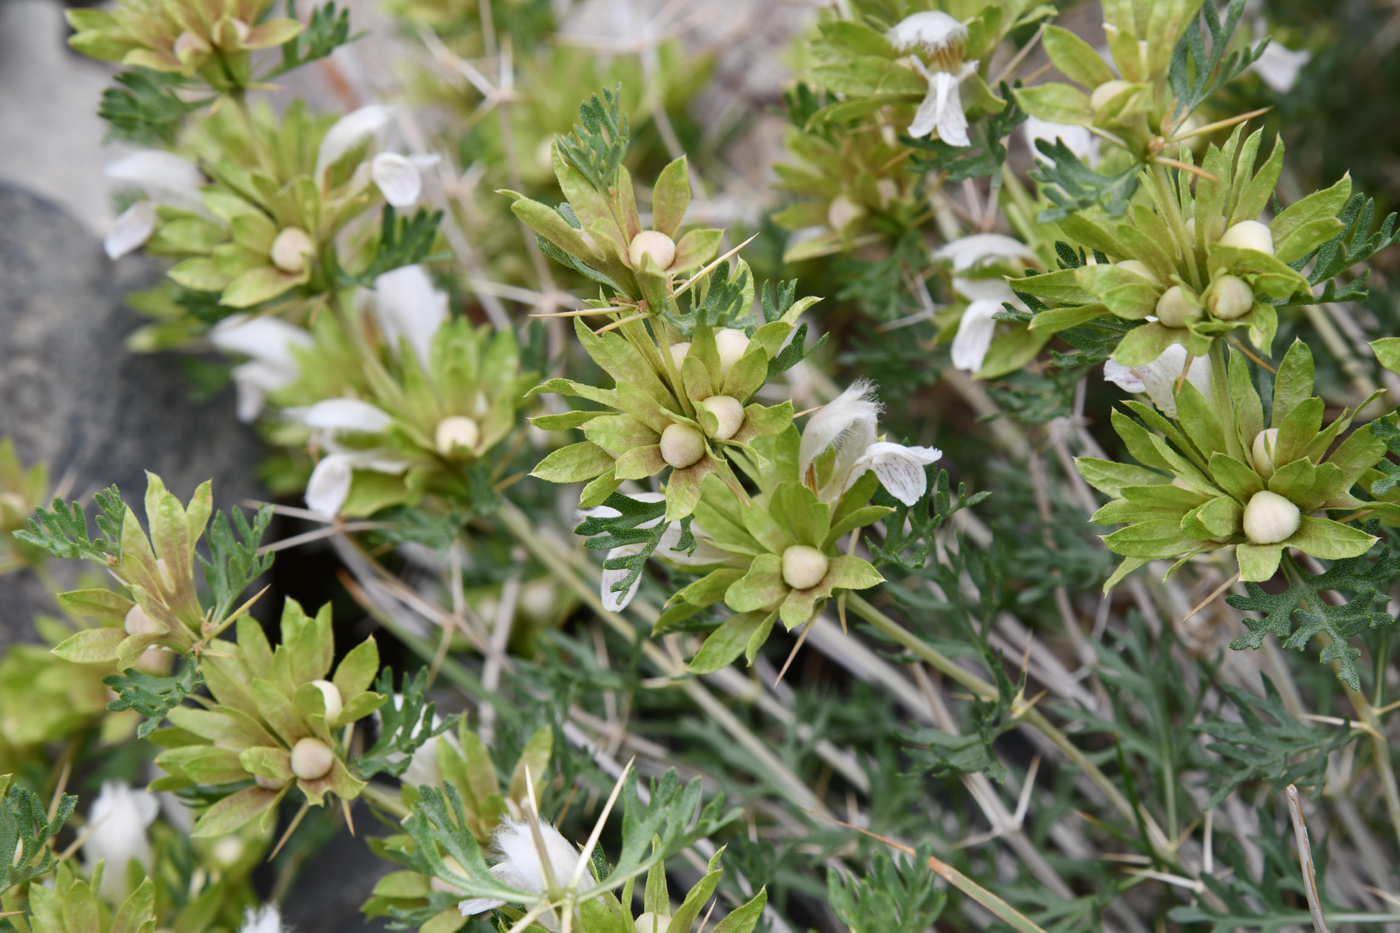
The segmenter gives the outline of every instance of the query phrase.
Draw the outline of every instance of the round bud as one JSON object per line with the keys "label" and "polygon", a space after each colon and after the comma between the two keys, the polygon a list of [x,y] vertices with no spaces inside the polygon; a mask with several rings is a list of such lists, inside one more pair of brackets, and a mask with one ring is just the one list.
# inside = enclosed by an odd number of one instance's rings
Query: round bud
{"label": "round bud", "polygon": [[1129,82],[1115,79],[1104,83],[1095,88],[1090,97],[1090,109],[1096,112],[1103,108],[1107,103],[1127,88],[1131,86]]}
{"label": "round bud", "polygon": [[279,232],[272,244],[269,255],[274,266],[284,272],[291,274],[299,274],[305,270],[307,257],[315,253],[315,243],[306,231],[295,227],[288,227]]}
{"label": "round bud", "polygon": [[1174,328],[1181,328],[1201,317],[1201,310],[1190,299],[1180,285],[1174,285],[1166,290],[1159,299],[1156,306],[1156,315],[1163,326]]}
{"label": "round bud", "polygon": [[233,18],[231,22],[237,39],[241,43],[247,40],[251,30],[247,22],[238,18]]}
{"label": "round bud", "polygon": [[322,741],[308,737],[297,741],[291,752],[291,769],[298,779],[308,781],[318,780],[330,772],[335,760],[334,753]]}
{"label": "round bud", "polygon": [[1275,252],[1272,232],[1268,226],[1258,221],[1248,220],[1233,225],[1219,238],[1222,245],[1254,250],[1272,256]]}
{"label": "round bud", "polygon": [[1301,515],[1299,507],[1283,496],[1267,490],[1255,493],[1245,508],[1243,518],[1243,530],[1249,541],[1255,544],[1273,544],[1285,541],[1297,531],[1301,523]]}
{"label": "round bud", "polygon": [[678,372],[682,371],[683,364],[691,345],[689,342],[682,342],[672,345],[669,348],[673,364]]}
{"label": "round bud", "polygon": [[464,416],[451,416],[439,422],[435,431],[435,446],[439,454],[450,457],[458,447],[472,453],[480,437],[479,427],[474,419]]}
{"label": "round bud", "polygon": [[743,356],[749,345],[749,339],[742,330],[731,328],[723,328],[715,333],[715,340],[720,360],[720,367],[721,379],[726,378],[733,365]]}
{"label": "round bud", "polygon": [[211,855],[216,864],[226,868],[236,865],[240,860],[244,852],[245,847],[243,842],[237,835],[227,835],[217,840],[212,847]]}
{"label": "round bud", "polygon": [[328,724],[337,719],[343,710],[343,702],[341,694],[336,685],[329,681],[321,679],[312,681],[312,684],[318,688],[322,694],[325,711],[325,719]]}
{"label": "round bud", "polygon": [[786,548],[781,559],[781,571],[784,582],[790,587],[796,590],[805,590],[819,585],[826,575],[829,567],[829,559],[826,554],[815,548],[803,545],[796,545]]}
{"label": "round bud", "polygon": [[833,199],[829,205],[827,215],[827,223],[833,230],[840,231],[858,219],[866,213],[866,209],[847,195],[843,194]]}
{"label": "round bud", "polygon": [[706,450],[706,443],[703,433],[692,425],[676,423],[669,426],[663,431],[660,441],[661,454],[666,463],[677,469],[689,467],[701,460]]}
{"label": "round bud", "polygon": [[701,402],[701,406],[716,417],[719,425],[712,436],[720,440],[728,440],[733,437],[743,423],[745,415],[742,403],[730,396],[720,395],[711,397]]}
{"label": "round bud", "polygon": [[635,268],[641,268],[643,257],[649,257],[654,271],[662,271],[668,269],[674,261],[676,248],[673,240],[665,234],[658,231],[643,231],[634,237],[629,245],[628,256],[631,265]]}
{"label": "round bud", "polygon": [[1254,298],[1251,288],[1241,279],[1232,275],[1225,275],[1216,279],[1211,285],[1204,296],[1206,305],[1212,315],[1221,320],[1234,320],[1248,313],[1253,308]]}
{"label": "round bud", "polygon": [[1255,470],[1261,476],[1266,479],[1270,479],[1275,471],[1274,454],[1276,447],[1279,430],[1275,428],[1270,428],[1260,432],[1253,441],[1252,454]]}
{"label": "round bud", "polygon": [[266,790],[276,791],[280,790],[285,786],[287,782],[263,775],[254,775],[255,784],[259,787]]}
{"label": "round bud", "polygon": [[149,616],[140,606],[136,605],[129,610],[124,619],[124,628],[127,634],[132,636],[161,634],[165,634],[165,627]]}
{"label": "round bud", "polygon": [[651,912],[646,912],[636,918],[635,923],[636,933],[667,933],[670,918]]}
{"label": "round bud", "polygon": [[1125,269],[1151,281],[1155,284],[1158,281],[1155,275],[1147,265],[1140,261],[1131,259],[1122,261],[1116,264],[1118,268]]}

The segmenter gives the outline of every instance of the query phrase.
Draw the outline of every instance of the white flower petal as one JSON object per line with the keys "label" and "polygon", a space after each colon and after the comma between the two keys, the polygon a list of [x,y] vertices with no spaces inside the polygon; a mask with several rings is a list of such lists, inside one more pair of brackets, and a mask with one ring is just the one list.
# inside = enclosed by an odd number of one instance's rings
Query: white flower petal
{"label": "white flower petal", "polygon": [[955,272],[961,273],[976,267],[1004,260],[1023,260],[1034,263],[1037,258],[1033,250],[1022,242],[1006,235],[994,233],[984,233],[965,236],[940,247],[932,253],[934,260],[951,260]]}
{"label": "white flower petal", "polygon": [[353,480],[353,461],[348,455],[333,453],[322,458],[315,467],[308,482],[305,499],[308,509],[321,515],[332,517],[338,514],[349,495]]}
{"label": "white flower petal", "polygon": [[967,132],[968,124],[960,97],[958,78],[951,74],[940,72],[934,76],[930,91],[938,98],[935,108],[937,114],[936,121],[940,140],[952,146],[959,147],[971,146]]}
{"label": "white flower petal", "polygon": [[348,398],[326,399],[311,406],[302,415],[303,423],[310,428],[334,431],[348,431],[364,433],[378,433],[384,431],[393,421],[391,416],[377,407],[358,399]]}
{"label": "white flower petal", "polygon": [[[1115,368],[1114,374],[1120,377],[1110,379],[1108,364],[1105,368],[1105,377],[1127,390],[1145,392],[1156,408],[1169,418],[1177,417],[1175,385],[1182,373],[1188,353],[1180,344],[1172,344],[1158,358],[1150,363],[1129,369],[1142,388],[1132,389],[1132,379],[1123,379]],[[1187,371],[1187,380],[1209,399],[1212,397],[1212,384],[1209,360],[1205,357],[1195,357]]]}
{"label": "white flower petal", "polygon": [[324,172],[347,152],[368,138],[382,140],[387,130],[391,109],[381,105],[368,105],[350,113],[338,120],[328,131],[319,148],[315,171],[317,182],[324,182]]}
{"label": "white flower petal", "polygon": [[505,901],[487,898],[471,898],[460,901],[457,906],[463,917],[473,916],[505,905]]}
{"label": "white flower petal", "polygon": [[1053,166],[1054,160],[1040,152],[1035,145],[1035,140],[1042,139],[1053,142],[1058,139],[1074,154],[1082,160],[1091,168],[1097,167],[1100,160],[1100,142],[1085,126],[1060,124],[1029,117],[1023,126],[1027,144],[1034,157]]}
{"label": "white flower petal", "polygon": [[1289,93],[1295,83],[1300,70],[1311,61],[1311,53],[1307,50],[1291,50],[1275,42],[1270,42],[1260,57],[1245,70],[1257,73],[1266,85],[1279,94]]}
{"label": "white flower petal", "polygon": [[245,909],[243,924],[240,929],[240,933],[280,933],[281,929],[280,909],[275,902],[269,902],[258,908],[249,907]]}
{"label": "white flower petal", "polygon": [[886,490],[906,506],[913,506],[927,491],[927,475],[923,467],[938,460],[942,455],[940,450],[927,447],[909,447],[889,442],[878,442],[867,448],[864,455],[858,460],[847,482],[847,489],[867,470],[873,470]]}
{"label": "white flower petal", "polygon": [[[610,569],[604,568],[602,572],[600,591],[604,607],[613,612],[619,612],[627,606],[634,597],[641,583],[641,575],[636,578],[625,592],[613,591],[612,587],[622,580],[631,572],[625,569]],[[637,543],[613,548],[608,551],[605,560],[637,556],[644,550],[645,544]]]}
{"label": "white flower petal", "polygon": [[449,316],[447,294],[434,287],[426,270],[416,264],[399,268],[376,278],[374,305],[376,317],[391,349],[397,353],[401,339],[406,339],[425,369],[430,365],[431,345],[436,333]]}
{"label": "white flower petal", "polygon": [[[875,440],[876,427],[881,407],[876,399],[873,386],[868,380],[858,379],[837,398],[812,415],[802,433],[799,451],[799,477],[805,478],[809,468],[817,457],[834,445],[838,447],[836,475],[843,475],[858,456]],[[843,455],[848,447],[851,451],[849,457]],[[838,469],[845,460],[845,469]]]}
{"label": "white flower petal", "polygon": [[421,193],[422,183],[418,168],[408,158],[396,153],[381,153],[373,157],[371,164],[371,177],[388,203],[394,207],[400,209],[410,207],[416,203]]}
{"label": "white flower petal", "polygon": [[312,349],[314,340],[309,332],[269,314],[253,317],[243,314],[234,314],[219,322],[209,333],[210,342],[223,353],[244,355],[254,359],[289,368],[295,373],[297,364],[290,348]]}
{"label": "white flower petal", "polygon": [[932,53],[966,41],[968,34],[967,27],[947,13],[940,11],[925,11],[911,14],[886,32],[886,36],[896,50],[904,52],[920,49]]}
{"label": "white flower petal", "polygon": [[200,191],[204,178],[195,163],[172,153],[155,150],[144,150],[133,154],[106,167],[103,173],[116,181],[138,187],[152,200],[194,211],[203,211],[203,203]]}
{"label": "white flower petal", "polygon": [[[497,827],[492,843],[502,857],[502,861],[491,870],[502,882],[518,889],[538,895],[544,892],[545,880],[540,853],[529,823],[506,816]],[[564,885],[571,878],[579,862],[585,855],[580,849],[568,841],[549,822],[539,821],[539,831],[552,875],[557,882]],[[585,880],[593,878],[590,867],[585,874]]]}
{"label": "white flower petal", "polygon": [[155,205],[148,201],[138,201],[130,206],[117,217],[108,230],[104,242],[104,249],[109,258],[115,260],[137,249],[145,243],[155,231],[158,221]]}
{"label": "white flower petal", "polygon": [[1144,393],[1146,389],[1142,381],[1134,370],[1112,359],[1105,362],[1104,373],[1105,381],[1112,383],[1131,393]]}
{"label": "white flower petal", "polygon": [[237,413],[239,420],[248,423],[255,421],[261,412],[267,394],[285,387],[295,381],[297,371],[260,360],[251,360],[233,368],[232,373],[237,396]]}
{"label": "white flower petal", "polygon": [[951,346],[952,363],[956,369],[974,373],[980,371],[995,333],[997,322],[994,315],[1004,310],[1000,301],[980,299],[970,303],[963,314]]}
{"label": "white flower petal", "polygon": [[89,811],[89,831],[82,844],[83,860],[90,870],[98,861],[106,861],[100,892],[108,901],[119,902],[126,894],[126,867],[133,858],[148,870],[152,867],[153,853],[146,831],[159,812],[159,801],[155,795],[120,782],[105,782]]}

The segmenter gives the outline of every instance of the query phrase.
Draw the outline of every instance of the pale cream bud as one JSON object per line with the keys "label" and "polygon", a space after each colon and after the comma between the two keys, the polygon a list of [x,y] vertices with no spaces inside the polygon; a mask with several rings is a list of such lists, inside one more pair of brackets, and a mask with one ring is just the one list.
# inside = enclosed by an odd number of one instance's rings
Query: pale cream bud
{"label": "pale cream bud", "polygon": [[701,406],[715,416],[718,422],[718,426],[713,436],[720,440],[728,440],[736,434],[745,419],[743,405],[736,399],[730,396],[721,395],[711,397],[701,402]]}
{"label": "pale cream bud", "polygon": [[1205,303],[1211,314],[1219,320],[1234,320],[1248,313],[1253,307],[1254,297],[1250,287],[1241,279],[1232,275],[1224,275],[1215,280],[1205,294]]}
{"label": "pale cream bud", "polygon": [[667,933],[671,918],[651,912],[647,912],[638,916],[635,921],[636,933]]}
{"label": "pale cream bud", "polygon": [[291,769],[298,779],[309,781],[319,780],[331,771],[336,755],[319,739],[308,737],[298,741],[291,751]]}
{"label": "pale cream bud", "polygon": [[237,864],[242,857],[245,847],[241,839],[235,835],[227,835],[217,840],[212,848],[211,854],[215,862],[223,868],[228,868]]}
{"label": "pale cream bud", "polygon": [[731,368],[745,353],[749,345],[749,339],[742,330],[731,328],[723,328],[715,333],[715,340],[720,360],[721,379],[726,378]]}
{"label": "pale cream bud", "polygon": [[210,52],[210,45],[204,38],[188,30],[183,32],[178,36],[173,44],[172,50],[175,56],[183,61],[188,55]]}
{"label": "pale cream bud", "polygon": [[674,241],[667,235],[658,231],[643,231],[635,236],[629,246],[628,257],[632,267],[640,270],[644,256],[649,256],[654,271],[662,271],[669,268],[674,261],[676,249]]}
{"label": "pale cream bud", "polygon": [[1252,445],[1252,454],[1255,471],[1266,480],[1272,477],[1275,470],[1274,456],[1279,431],[1276,427],[1262,430],[1255,438]]}
{"label": "pale cream bud", "polygon": [[1141,261],[1129,259],[1120,262],[1116,264],[1118,268],[1125,269],[1145,278],[1154,283],[1158,282],[1157,278],[1149,267]]}
{"label": "pale cream bud", "polygon": [[1156,307],[1156,315],[1163,326],[1174,328],[1181,328],[1201,317],[1201,310],[1189,299],[1181,286],[1172,286],[1165,291],[1158,301]]}
{"label": "pale cream bud", "polygon": [[827,215],[828,225],[834,230],[839,231],[865,214],[866,210],[849,196],[842,194],[833,199],[829,205]]}
{"label": "pale cream bud", "polygon": [[701,460],[706,450],[706,443],[703,433],[697,428],[687,424],[676,423],[669,426],[663,431],[660,441],[661,454],[666,463],[674,468],[681,469],[691,466]]}
{"label": "pale cream bud", "polygon": [[299,274],[305,270],[307,258],[315,252],[315,243],[306,231],[295,227],[288,227],[279,232],[273,242],[269,254],[273,265],[282,271],[291,274]]}
{"label": "pale cream bud", "polygon": [[255,785],[263,789],[275,791],[280,790],[286,785],[285,781],[259,774],[254,776]]}
{"label": "pale cream bud", "polygon": [[1130,82],[1115,79],[1104,83],[1095,88],[1090,97],[1090,109],[1096,112],[1101,109],[1111,100],[1130,86]]}
{"label": "pale cream bud", "polygon": [[1220,244],[1228,246],[1254,250],[1273,256],[1275,251],[1272,232],[1268,226],[1258,221],[1246,220],[1232,226],[1220,237]]}
{"label": "pale cream bud", "polygon": [[439,422],[435,431],[435,445],[438,453],[444,456],[451,456],[458,447],[472,453],[479,440],[480,436],[479,427],[474,419],[464,416],[451,416]]}
{"label": "pale cream bud", "polygon": [[805,590],[817,586],[825,577],[829,567],[829,557],[815,548],[803,545],[795,545],[787,548],[781,557],[781,569],[784,582],[790,587],[796,590]]}
{"label": "pale cream bud", "polygon": [[325,711],[325,717],[328,724],[337,719],[343,710],[343,702],[341,694],[335,684],[323,679],[311,681],[318,688],[322,694]]}
{"label": "pale cream bud", "polygon": [[1254,494],[1245,509],[1243,519],[1243,530],[1249,541],[1255,544],[1273,544],[1285,541],[1297,531],[1301,523],[1301,515],[1299,507],[1283,496],[1267,490]]}
{"label": "pale cream bud", "polygon": [[671,345],[669,349],[672,361],[678,373],[682,370],[683,364],[691,345],[690,342],[682,342]]}
{"label": "pale cream bud", "polygon": [[151,617],[138,605],[134,605],[127,613],[124,620],[124,628],[127,634],[132,636],[161,634],[165,633],[165,627]]}

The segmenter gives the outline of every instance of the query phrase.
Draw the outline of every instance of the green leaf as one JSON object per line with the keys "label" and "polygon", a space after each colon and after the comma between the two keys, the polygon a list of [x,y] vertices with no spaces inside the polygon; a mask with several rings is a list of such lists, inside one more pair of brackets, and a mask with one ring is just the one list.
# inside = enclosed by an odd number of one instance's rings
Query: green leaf
{"label": "green leaf", "polygon": [[1101,206],[1112,217],[1122,216],[1126,212],[1129,200],[1137,190],[1141,175],[1141,164],[1134,164],[1115,174],[1107,175],[1098,173],[1086,166],[1064,142],[1037,139],[1036,149],[1050,160],[1038,160],[1030,176],[1043,186],[1043,192],[1053,205],[1037,214],[1037,220],[1043,223],[1053,223],[1096,205]]}
{"label": "green leaf", "polygon": [[121,553],[121,530],[127,508],[114,484],[94,497],[100,510],[95,519],[98,529],[105,537],[89,539],[86,516],[81,505],[75,501],[71,506],[56,498],[52,501],[52,511],[41,509],[29,520],[29,529],[13,532],[17,539],[46,551],[52,556],[67,559],[83,558],[105,566],[109,566],[109,556],[119,557]]}
{"label": "green leaf", "polygon": [[1056,26],[1046,26],[1042,35],[1042,42],[1051,61],[1067,77],[1088,88],[1095,88],[1114,79],[1113,73],[1092,46],[1069,30]]}
{"label": "green leaf", "polygon": [[98,113],[111,127],[107,139],[119,139],[149,147],[161,145],[173,146],[177,132],[188,114],[205,106],[215,98],[210,97],[187,100],[181,98],[176,92],[187,84],[182,76],[137,67],[116,75],[114,81],[120,86],[104,89]]}
{"label": "green leaf", "polygon": [[602,89],[603,101],[596,94],[579,107],[580,124],[575,124],[571,135],[558,137],[556,144],[564,158],[599,192],[605,194],[616,181],[629,141],[629,123],[627,117],[619,117],[619,105],[621,88],[620,84],[610,90],[606,88]]}
{"label": "green leaf", "polygon": [[358,274],[352,274],[344,270],[340,272],[339,284],[345,288],[355,286],[370,287],[379,276],[404,266],[426,263],[434,259],[433,248],[444,212],[420,208],[411,217],[399,218],[391,205],[385,205],[382,212],[380,233],[377,247],[368,266]]}
{"label": "green leaf", "polygon": [[[408,768],[413,753],[432,738],[455,726],[460,718],[460,714],[453,714],[435,723],[435,704],[425,701],[428,673],[427,668],[421,668],[411,678],[405,674],[401,684],[401,699],[386,703],[379,709],[383,725],[377,742],[352,762],[355,775],[365,780],[382,771],[397,778]],[[392,670],[386,667],[380,674],[376,689],[377,693],[386,697],[395,695]]]}
{"label": "green leaf", "polygon": [[154,676],[132,669],[105,677],[102,681],[117,694],[117,698],[109,702],[107,708],[115,713],[132,708],[147,718],[137,727],[138,738],[147,738],[160,724],[169,712],[180,704],[184,698],[203,684],[203,677],[197,663],[192,659],[185,662],[178,673],[170,676]]}
{"label": "green leaf", "polygon": [[[1193,18],[1172,54],[1168,78],[1177,100],[1171,116],[1188,115],[1218,90],[1236,77],[1262,54],[1268,43],[1267,38],[1252,49],[1248,45],[1227,55],[1232,34],[1245,9],[1245,0],[1231,0],[1222,25],[1215,3],[1202,3],[1200,15]],[[1211,37],[1211,52],[1207,54],[1202,34],[1202,19]]]}
{"label": "green leaf", "polygon": [[615,463],[614,456],[592,442],[584,441],[553,451],[535,467],[532,475],[550,482],[567,483],[584,481],[612,471]]}
{"label": "green leaf", "polygon": [[207,582],[214,598],[214,605],[210,619],[215,629],[235,610],[234,603],[251,583],[271,568],[275,554],[257,555],[262,539],[273,518],[273,506],[264,504],[258,510],[250,527],[240,508],[230,509],[238,534],[236,540],[225,512],[217,513],[211,525],[206,539],[212,556],[210,560],[198,555]]}
{"label": "green leaf", "polygon": [[46,805],[39,797],[24,787],[10,782],[10,775],[2,775],[0,782],[0,850],[9,854],[0,860],[0,893],[50,872],[56,862],[50,842],[60,831],[73,810],[78,798],[68,794],[62,794],[52,820],[48,818]]}
{"label": "green leaf", "polygon": [[[334,2],[313,9],[309,19],[293,40],[282,44],[282,61],[273,71],[262,77],[264,81],[330,55],[336,48],[358,39],[365,34],[360,33],[352,37],[349,33],[349,10],[338,10]],[[292,18],[297,18],[295,0],[288,0],[287,15]]]}
{"label": "green leaf", "polygon": [[762,627],[766,618],[771,631],[772,612],[762,609],[735,614],[707,637],[701,648],[687,666],[694,674],[710,674],[728,666],[744,652],[751,639]]}

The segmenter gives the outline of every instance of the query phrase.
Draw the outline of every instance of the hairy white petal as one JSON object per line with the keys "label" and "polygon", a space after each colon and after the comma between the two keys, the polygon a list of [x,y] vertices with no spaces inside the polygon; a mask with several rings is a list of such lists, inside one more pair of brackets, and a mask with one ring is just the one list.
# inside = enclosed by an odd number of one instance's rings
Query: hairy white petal
{"label": "hairy white petal", "polygon": [[505,901],[488,898],[471,898],[460,901],[457,906],[463,917],[471,916],[506,905]]}
{"label": "hairy white petal", "polygon": [[978,300],[970,303],[962,316],[958,329],[951,346],[952,363],[956,369],[972,373],[980,372],[995,332],[997,322],[994,315],[1004,310],[1000,301]]}
{"label": "hairy white petal", "polygon": [[1098,139],[1083,126],[1053,123],[1030,116],[1023,125],[1027,144],[1034,157],[1053,166],[1054,160],[1040,152],[1035,145],[1036,140],[1043,139],[1052,142],[1058,139],[1075,155],[1085,162],[1091,168],[1097,167],[1100,160],[1100,144]]}
{"label": "hairy white petal", "polygon": [[237,401],[237,415],[240,421],[250,423],[256,420],[262,410],[267,394],[289,385],[296,377],[296,373],[261,360],[251,360],[233,368],[231,373],[235,385]]}
{"label": "hairy white petal", "polygon": [[146,830],[159,812],[159,801],[155,795],[144,790],[137,790],[124,782],[104,782],[88,813],[89,832],[82,845],[83,861],[90,871],[99,861],[106,861],[100,892],[108,901],[119,902],[126,894],[126,868],[130,860],[135,860],[148,870],[152,867],[153,854]]}
{"label": "hairy white petal", "polygon": [[409,159],[397,153],[381,153],[373,157],[371,164],[371,177],[388,203],[398,209],[414,206],[421,194],[422,184],[418,167]]}
{"label": "hairy white petal", "polygon": [[[507,816],[502,819],[493,838],[493,845],[503,859],[490,872],[504,885],[539,896],[545,893],[546,879],[539,850],[530,823]],[[584,855],[549,823],[541,820],[538,831],[543,842],[544,854],[555,882],[561,885],[567,884],[580,860]],[[487,909],[493,903],[481,897],[460,902],[459,907],[466,916],[470,907],[474,913]],[[549,930],[558,933],[560,928],[557,917],[551,912],[546,912],[536,921]],[[594,878],[590,865],[584,883]]]}
{"label": "hairy white petal", "polygon": [[847,490],[867,470],[873,470],[886,490],[905,505],[912,506],[922,497],[927,488],[927,476],[923,467],[940,459],[942,455],[939,449],[926,447],[911,447],[889,442],[877,442],[866,449],[864,455],[858,459],[846,485]]}
{"label": "hairy white petal", "polygon": [[425,369],[430,365],[431,345],[436,334],[449,315],[447,294],[434,287],[428,274],[422,266],[412,265],[399,268],[376,278],[374,305],[376,317],[391,349],[397,353],[401,339],[407,340]]}
{"label": "hairy white petal", "polygon": [[1270,42],[1260,57],[1245,70],[1257,73],[1266,85],[1279,94],[1285,94],[1291,91],[1301,69],[1311,61],[1311,53],[1307,50],[1291,50],[1275,42]]}
{"label": "hairy white petal", "polygon": [[138,187],[153,201],[196,211],[203,211],[200,187],[205,179],[194,162],[171,153],[157,150],[144,150],[126,157],[106,167],[103,172],[113,180]]}
{"label": "hairy white petal", "polygon": [[349,495],[353,479],[353,459],[348,455],[340,453],[331,453],[321,459],[314,468],[308,482],[305,497],[307,508],[321,515],[330,517],[338,514]]}
{"label": "hairy white petal", "polygon": [[858,379],[837,398],[812,415],[803,431],[799,449],[799,476],[804,478],[814,460],[831,446],[838,447],[836,475],[841,475],[875,439],[877,422],[881,407],[876,399],[873,386],[868,380]]}
{"label": "hairy white petal", "polygon": [[381,141],[387,129],[391,109],[381,105],[368,105],[350,113],[338,120],[329,130],[321,143],[316,162],[315,177],[320,183],[326,170],[347,152],[369,137]]}
{"label": "hairy white petal", "polygon": [[282,930],[279,906],[274,902],[269,902],[258,908],[249,907],[245,909],[244,920],[239,933],[278,933]]}
{"label": "hairy white petal", "polygon": [[1131,393],[1144,393],[1146,389],[1141,379],[1133,369],[1111,359],[1105,362],[1104,371],[1104,379]]}
{"label": "hairy white petal", "polygon": [[367,433],[380,433],[394,421],[391,416],[377,407],[358,399],[348,398],[325,399],[311,406],[302,415],[303,422],[310,428],[334,431],[349,431]]}
{"label": "hairy white petal", "polygon": [[[1188,353],[1180,344],[1172,344],[1156,360],[1142,366],[1128,368],[1139,387],[1134,389],[1132,379],[1124,378],[1116,366],[1111,377],[1108,363],[1105,367],[1105,378],[1128,391],[1139,391],[1147,394],[1155,407],[1170,419],[1178,416],[1175,395],[1175,385],[1182,373]],[[1209,399],[1212,395],[1212,384],[1209,360],[1204,357],[1195,357],[1187,371],[1187,380]]]}
{"label": "hairy white petal", "polygon": [[1036,255],[1025,243],[1005,235],[994,233],[983,233],[965,236],[939,247],[932,255],[935,260],[951,260],[955,272],[961,273],[976,267],[1004,260],[1018,259],[1032,262],[1036,261]]}
{"label": "hairy white petal", "polygon": [[109,258],[115,260],[135,250],[144,245],[156,229],[158,218],[155,205],[148,201],[139,201],[134,203],[115,219],[104,238],[104,249]]}
{"label": "hairy white petal", "polygon": [[967,27],[947,13],[940,11],[923,11],[908,16],[886,32],[886,36],[896,50],[904,52],[921,49],[932,53],[966,41],[968,34]]}
{"label": "hairy white petal", "polygon": [[297,365],[292,348],[312,349],[314,340],[308,331],[270,315],[251,317],[242,313],[232,315],[219,322],[209,333],[210,342],[223,353],[244,355],[251,358],[290,369],[295,376]]}

